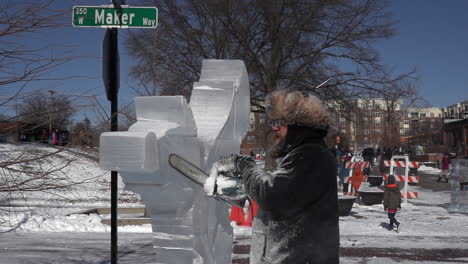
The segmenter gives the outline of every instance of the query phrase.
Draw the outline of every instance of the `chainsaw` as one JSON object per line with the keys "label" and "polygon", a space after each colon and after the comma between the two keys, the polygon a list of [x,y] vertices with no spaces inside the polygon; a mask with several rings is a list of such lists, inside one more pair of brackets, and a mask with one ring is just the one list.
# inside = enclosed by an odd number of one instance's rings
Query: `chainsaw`
{"label": "chainsaw", "polygon": [[[169,163],[173,168],[186,177],[195,183],[203,187],[205,183],[209,176],[209,174],[204,171],[188,161],[176,154],[170,154],[169,159]],[[209,196],[218,200],[223,201],[231,205],[241,208],[243,208],[243,204],[239,201],[235,201],[227,199],[223,197],[216,195],[216,191],[217,187],[216,182],[214,186],[213,196]]]}

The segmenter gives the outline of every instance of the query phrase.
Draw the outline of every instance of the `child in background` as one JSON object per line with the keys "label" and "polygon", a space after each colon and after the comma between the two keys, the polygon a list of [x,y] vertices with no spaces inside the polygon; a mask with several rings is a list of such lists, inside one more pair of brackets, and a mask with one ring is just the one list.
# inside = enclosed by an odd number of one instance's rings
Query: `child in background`
{"label": "child in background", "polygon": [[396,183],[395,178],[393,175],[389,175],[386,186],[385,185],[384,196],[384,208],[388,213],[388,217],[390,221],[389,228],[391,231],[393,228],[395,223],[397,228],[396,230],[398,233],[398,231],[400,224],[395,217],[396,213],[397,213],[398,209],[401,209],[401,198],[399,189],[397,184]]}
{"label": "child in background", "polygon": [[447,153],[445,153],[442,159],[442,163],[441,172],[438,178],[437,182],[440,182],[442,175],[444,178],[446,183],[448,183],[449,167],[450,161],[449,154]]}

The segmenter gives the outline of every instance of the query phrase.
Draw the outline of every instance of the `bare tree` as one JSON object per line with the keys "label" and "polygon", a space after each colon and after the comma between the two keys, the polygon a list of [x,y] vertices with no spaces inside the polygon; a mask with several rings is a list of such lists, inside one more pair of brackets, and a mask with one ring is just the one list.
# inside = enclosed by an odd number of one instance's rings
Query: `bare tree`
{"label": "bare tree", "polygon": [[[10,0],[1,0],[0,5],[0,109],[4,116],[3,122],[20,127],[28,123],[44,127],[66,127],[71,115],[72,107],[77,107],[71,99],[51,99],[46,94],[46,89],[33,88],[29,86],[39,87],[38,83],[45,81],[60,81],[71,77],[56,77],[55,71],[73,58],[71,57],[55,56],[50,43],[33,42],[28,40],[40,38],[45,31],[59,27],[64,24],[62,19],[66,18],[68,24],[69,11],[58,10],[53,8],[53,0],[26,0],[22,1]],[[47,149],[26,145],[19,145],[15,147],[2,144],[2,148],[11,150],[0,152],[0,201],[4,204],[33,192],[51,192],[55,190],[69,188],[84,181],[75,181],[69,178],[64,169],[76,160],[82,158],[82,154],[76,154],[65,157],[64,152],[68,148],[56,146]]]}
{"label": "bare tree", "polygon": [[[202,58],[219,59],[242,59],[246,64],[249,75],[252,110],[264,112],[264,96],[277,88],[311,91],[330,103],[338,105],[373,92],[381,92],[383,86],[407,79],[413,72],[400,74],[392,78],[381,78],[388,75],[385,68],[381,63],[377,52],[372,46],[375,41],[392,37],[396,32],[394,28],[395,23],[387,9],[388,1],[358,0],[354,1],[338,0],[327,1],[315,0],[308,1],[296,0],[267,0],[263,1],[247,0],[232,1],[228,0],[207,1],[185,0],[181,1],[163,0],[157,1],[141,1],[157,6],[162,17],[158,29],[152,32],[142,31],[132,31],[128,40],[129,53],[137,62],[132,68],[131,75],[142,83],[139,94],[153,95],[146,87],[154,88],[162,95],[180,94],[189,97],[194,82],[199,78]],[[316,88],[319,83],[331,78],[326,85]]]}
{"label": "bare tree", "polygon": [[67,98],[62,98],[50,97],[41,91],[35,94],[25,98],[23,98],[22,102],[18,107],[18,114],[17,118],[24,122],[26,124],[31,124],[32,126],[40,128],[67,129],[74,111],[71,101]]}
{"label": "bare tree", "polygon": [[414,106],[419,101],[423,101],[423,98],[419,94],[414,81],[405,80],[387,85],[385,85],[381,92],[384,102],[385,111],[383,111],[385,116],[383,124],[382,135],[382,146],[390,148],[395,147],[400,145],[400,135],[399,130],[403,115],[407,113],[407,109]]}
{"label": "bare tree", "polygon": [[[165,17],[155,32],[137,31],[130,34],[128,45],[130,53],[138,62],[132,69],[132,75],[152,88],[157,87],[162,94],[178,94],[189,95],[193,83],[199,76],[202,58],[228,59],[242,59],[246,63],[250,78],[252,105],[263,110],[262,102],[266,94],[277,88],[291,88],[313,91],[325,99],[341,99],[345,96],[356,96],[364,91],[377,90],[376,85],[383,82],[378,73],[384,70],[379,60],[378,53],[370,45],[376,40],[390,37],[395,34],[393,27],[394,23],[386,10],[387,2],[362,0],[358,1],[287,1],[283,0],[255,1],[251,0],[233,1],[197,1],[193,0],[177,1],[164,0],[152,2],[159,8],[161,16]],[[343,63],[354,64],[356,71],[342,71],[339,66]],[[318,89],[313,88],[331,76],[334,80]],[[403,74],[385,82],[399,80],[408,75]],[[146,95],[149,90],[144,86]]]}
{"label": "bare tree", "polygon": [[[51,8],[52,1],[21,1],[5,0],[0,2],[0,92],[0,106],[4,106],[23,95],[26,87],[30,82],[49,79],[48,75],[62,65],[70,60],[70,58],[58,58],[45,53],[48,49],[47,45],[40,47],[29,47],[27,39],[39,34],[45,30],[51,29],[60,26],[59,20],[64,17],[63,11],[58,11]],[[12,88],[6,90],[6,86]]]}

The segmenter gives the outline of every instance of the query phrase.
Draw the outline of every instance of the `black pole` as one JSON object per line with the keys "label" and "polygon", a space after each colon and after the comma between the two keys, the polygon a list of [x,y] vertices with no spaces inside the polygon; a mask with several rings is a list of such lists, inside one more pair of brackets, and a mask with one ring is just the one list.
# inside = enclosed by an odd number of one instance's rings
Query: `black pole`
{"label": "black pole", "polygon": [[[119,79],[119,63],[118,40],[118,31],[116,28],[107,29],[103,42],[103,48],[102,52],[103,57],[102,66],[103,79],[106,90],[107,98],[111,103],[111,131],[118,131],[118,94],[120,77]],[[117,179],[118,171],[111,171],[111,264],[117,264],[117,254],[118,250],[117,243]]]}
{"label": "black pole", "polygon": [[[117,230],[117,175],[118,175],[117,171],[111,171],[111,264],[117,264],[118,241]],[[110,82],[113,84],[112,90],[115,91],[112,96],[111,103],[111,131],[118,131],[118,86],[119,80],[118,67],[118,63],[116,63],[118,56],[118,32],[116,28],[112,28],[114,29],[110,29],[112,36],[113,34],[112,41],[113,51],[111,62],[115,63],[117,74],[114,75],[114,82]]]}
{"label": "black pole", "polygon": [[[118,175],[117,171],[111,171],[111,264],[117,264],[117,254],[118,250],[117,237],[117,175]],[[118,131],[118,98],[116,94],[111,102],[111,131]]]}
{"label": "black pole", "polygon": [[[103,46],[103,76],[108,100],[111,101],[111,131],[118,131],[118,93],[120,81],[120,62],[118,48],[118,32],[117,28],[112,28],[107,30]],[[111,171],[111,264],[117,264],[118,255],[117,230],[117,171]],[[120,15],[121,12],[121,5],[125,4],[125,0],[112,0],[114,7]]]}

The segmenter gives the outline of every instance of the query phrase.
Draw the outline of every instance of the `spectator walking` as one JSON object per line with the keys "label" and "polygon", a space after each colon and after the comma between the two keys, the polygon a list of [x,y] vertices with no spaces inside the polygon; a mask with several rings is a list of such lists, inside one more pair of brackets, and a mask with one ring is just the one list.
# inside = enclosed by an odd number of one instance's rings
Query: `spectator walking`
{"label": "spectator walking", "polygon": [[445,153],[442,159],[442,163],[441,172],[439,176],[437,181],[440,182],[443,175],[446,183],[448,183],[449,170],[450,162],[450,158],[448,154],[449,153]]}
{"label": "spectator walking", "polygon": [[398,232],[399,227],[401,223],[395,218],[396,212],[397,214],[398,209],[401,209],[401,198],[399,189],[394,176],[393,175],[389,175],[385,188],[384,193],[384,210],[387,211],[389,220],[390,220],[389,226],[389,230],[393,230],[395,224],[397,228],[396,231]]}

